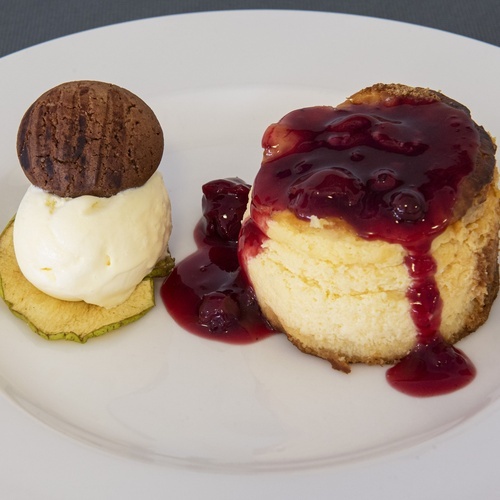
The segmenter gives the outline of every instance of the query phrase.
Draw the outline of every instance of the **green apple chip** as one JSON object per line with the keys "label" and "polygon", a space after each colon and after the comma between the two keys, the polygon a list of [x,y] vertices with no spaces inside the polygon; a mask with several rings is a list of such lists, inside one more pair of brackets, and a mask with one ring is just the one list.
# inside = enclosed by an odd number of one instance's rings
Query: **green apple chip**
{"label": "green apple chip", "polygon": [[160,278],[168,276],[174,268],[175,264],[175,260],[171,256],[169,252],[168,252],[167,256],[159,260],[155,266],[152,270],[145,278]]}
{"label": "green apple chip", "polygon": [[109,309],[79,301],[75,302],[60,300],[49,296],[34,287],[23,275],[17,263],[14,251],[13,238],[13,218],[0,236],[0,295],[8,306],[12,313],[26,322],[34,332],[49,340],[64,339],[84,343],[90,338],[98,336],[140,319],[144,315],[155,305],[154,283],[153,278],[167,275],[173,270],[174,262],[170,255],[160,261],[153,271],[138,285],[132,294],[124,303]]}

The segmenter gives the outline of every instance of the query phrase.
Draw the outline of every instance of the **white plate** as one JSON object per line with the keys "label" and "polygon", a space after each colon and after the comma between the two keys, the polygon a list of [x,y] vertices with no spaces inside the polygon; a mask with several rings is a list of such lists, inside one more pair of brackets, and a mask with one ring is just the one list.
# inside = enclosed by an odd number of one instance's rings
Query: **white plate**
{"label": "white plate", "polygon": [[[0,436],[16,449],[3,448],[1,461],[10,472],[0,491],[40,498],[40,486],[50,471],[57,480],[44,488],[50,498],[71,491],[71,498],[103,498],[107,487],[123,498],[136,498],[145,483],[150,499],[173,490],[205,498],[220,498],[225,484],[228,497],[301,497],[312,490],[317,498],[341,492],[382,498],[410,498],[429,486],[437,496],[440,487],[454,498],[468,498],[467,491],[485,499],[499,482],[489,463],[500,455],[490,442],[499,440],[500,339],[495,331],[500,320],[500,301],[496,304],[486,325],[459,345],[477,365],[479,375],[469,387],[448,396],[418,400],[393,391],[385,382],[385,368],[356,366],[350,376],[333,371],[326,362],[301,354],[280,335],[250,346],[233,346],[201,339],[177,327],[158,300],[158,306],[140,322],[81,345],[68,342],[48,342],[36,336],[3,305],[0,312],[0,379],[3,392],[0,405],[6,418]],[[154,108],[164,128],[167,148],[161,166],[173,202],[174,228],[170,249],[179,260],[195,249],[191,231],[200,216],[201,185],[210,179],[236,175],[251,182],[259,166],[261,134],[267,125],[296,107],[320,104],[336,104],[355,91],[376,82],[397,82],[436,88],[471,107],[475,119],[495,135],[500,134],[500,117],[495,107],[500,70],[500,49],[471,40],[416,26],[346,15],[279,11],[236,11],[157,18],[90,31],[34,47],[1,60],[0,183],[0,224],[5,224],[15,211],[27,185],[16,158],[15,141],[18,124],[25,109],[45,90],[67,79],[97,79],[115,83],[136,92]],[[473,442],[486,443],[485,452],[469,448]],[[37,419],[32,421],[9,401],[13,401]],[[448,469],[454,475],[443,484],[441,474]],[[29,443],[21,441],[23,435],[31,435]]]}

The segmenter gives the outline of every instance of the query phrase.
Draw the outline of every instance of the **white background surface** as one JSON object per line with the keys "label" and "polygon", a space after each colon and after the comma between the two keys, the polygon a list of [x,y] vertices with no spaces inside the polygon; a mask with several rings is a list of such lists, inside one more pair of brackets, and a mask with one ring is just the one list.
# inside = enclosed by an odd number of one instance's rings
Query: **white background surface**
{"label": "white background surface", "polygon": [[[476,363],[479,374],[472,386],[450,396],[422,400],[409,398],[388,388],[381,368],[356,367],[348,377],[332,371],[324,362],[301,354],[279,336],[252,346],[235,347],[203,341],[177,328],[161,305],[137,324],[84,345],[47,342],[35,336],[2,305],[0,329],[1,428],[2,498],[222,498],[331,498],[423,498],[494,498],[500,482],[496,471],[499,455],[498,354],[500,347],[494,328],[499,318],[498,304],[486,326],[459,345]],[[0,223],[5,224],[14,213],[27,184],[15,158],[15,135],[23,111],[45,90],[66,80],[90,78],[113,82],[137,93],[153,107],[164,127],[167,148],[161,167],[173,199],[174,223],[171,251],[180,259],[194,249],[191,232],[200,214],[201,184],[216,177],[239,175],[250,183],[258,167],[261,135],[265,127],[293,108],[318,104],[335,104],[361,88],[378,81],[430,86],[468,105],[479,123],[498,136],[500,121],[493,105],[500,69],[498,48],[428,29],[365,18],[328,14],[255,11],[178,16],[116,26],[61,39],[2,59],[0,145],[5,162],[0,166]],[[11,401],[15,401],[35,417],[29,416]]]}

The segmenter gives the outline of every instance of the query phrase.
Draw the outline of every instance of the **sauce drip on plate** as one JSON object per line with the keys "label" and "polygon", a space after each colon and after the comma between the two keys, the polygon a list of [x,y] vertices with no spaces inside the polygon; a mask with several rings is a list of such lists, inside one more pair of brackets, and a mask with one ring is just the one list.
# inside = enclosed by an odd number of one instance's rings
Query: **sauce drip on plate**
{"label": "sauce drip on plate", "polygon": [[426,396],[441,394],[463,387],[474,378],[475,370],[470,360],[459,350],[445,342],[440,334],[442,302],[435,278],[436,264],[430,252],[433,239],[444,231],[452,218],[461,181],[472,172],[479,144],[479,134],[468,114],[462,109],[453,107],[437,100],[400,97],[376,105],[362,103],[343,108],[315,107],[296,110],[285,116],[280,122],[269,127],[263,137],[264,161],[254,183],[250,217],[243,227],[241,237],[246,251],[257,253],[264,235],[260,230],[272,212],[289,210],[299,219],[308,220],[313,216],[321,218],[335,217],[346,221],[361,238],[382,240],[403,246],[407,253],[405,263],[412,282],[407,293],[412,318],[418,332],[415,349],[386,373],[389,383],[400,391],[413,395]]}
{"label": "sauce drip on plate", "polygon": [[194,237],[198,247],[197,251],[179,263],[163,284],[160,293],[165,306],[175,320],[188,331],[204,337],[236,344],[251,343],[276,333],[262,315],[252,290],[245,275],[239,265],[237,252],[238,238],[243,214],[248,200],[249,186],[238,178],[216,180],[203,185],[203,216],[195,228]]}
{"label": "sauce drip on plate", "polygon": [[255,255],[266,237],[260,229],[271,213],[288,209],[299,219],[336,217],[345,220],[363,239],[378,239],[403,246],[407,253],[405,264],[411,280],[407,293],[412,318],[418,332],[414,349],[398,363],[387,371],[388,382],[398,390],[413,396],[431,396],[451,392],[468,384],[475,377],[475,368],[463,352],[445,342],[440,333],[442,302],[435,278],[436,264],[430,252],[433,239],[444,231],[451,220],[461,181],[472,172],[479,144],[479,135],[466,111],[432,99],[426,100],[400,97],[380,104],[358,104],[350,108],[314,107],[291,112],[278,123],[270,126],[263,137],[264,162],[254,182],[250,216],[240,230],[240,222],[247,204],[249,187],[238,179],[217,180],[203,186],[203,203],[204,215],[194,231],[199,250],[179,264],[162,286],[161,295],[168,310],[183,327],[199,335],[235,343],[253,342],[275,332],[262,315],[244,272],[239,266],[237,250],[239,233],[240,247]]}

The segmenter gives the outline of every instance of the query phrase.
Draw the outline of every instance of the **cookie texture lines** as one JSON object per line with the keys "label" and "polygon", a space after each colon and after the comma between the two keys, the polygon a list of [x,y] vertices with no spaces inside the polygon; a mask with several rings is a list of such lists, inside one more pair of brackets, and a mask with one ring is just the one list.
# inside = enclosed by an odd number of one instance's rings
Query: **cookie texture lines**
{"label": "cookie texture lines", "polygon": [[129,91],[118,86],[101,82],[79,81],[62,84],[46,92],[30,106],[22,119],[17,138],[17,149],[22,168],[31,183],[60,197],[77,197],[85,194],[104,197],[112,196],[122,190],[143,185],[157,169],[163,153],[163,135],[161,127],[152,110],[138,97]]}

